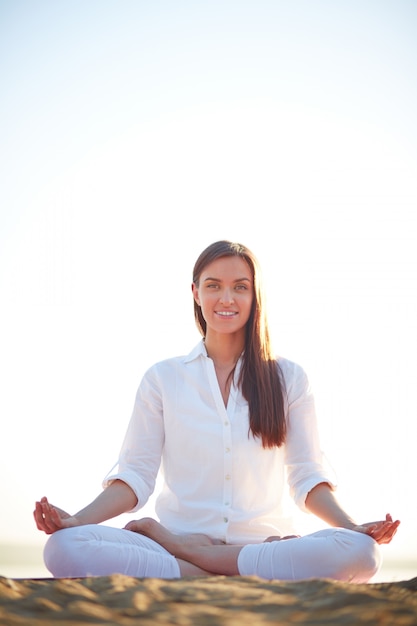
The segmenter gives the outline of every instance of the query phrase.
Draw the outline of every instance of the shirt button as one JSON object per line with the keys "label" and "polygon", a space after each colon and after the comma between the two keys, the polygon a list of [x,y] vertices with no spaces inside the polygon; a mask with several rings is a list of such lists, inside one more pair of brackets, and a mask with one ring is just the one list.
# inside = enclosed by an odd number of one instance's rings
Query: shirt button
{"label": "shirt button", "polygon": [[228,420],[227,422],[226,420],[224,423],[225,426],[228,426],[229,424]]}
{"label": "shirt button", "polygon": [[228,518],[226,517],[224,517],[224,522],[227,523],[228,522]]}
{"label": "shirt button", "polygon": [[227,454],[228,453],[230,452],[230,448],[228,447],[227,446],[225,450]]}
{"label": "shirt button", "polygon": [[230,480],[231,478],[230,474],[227,474],[225,477],[226,480]]}

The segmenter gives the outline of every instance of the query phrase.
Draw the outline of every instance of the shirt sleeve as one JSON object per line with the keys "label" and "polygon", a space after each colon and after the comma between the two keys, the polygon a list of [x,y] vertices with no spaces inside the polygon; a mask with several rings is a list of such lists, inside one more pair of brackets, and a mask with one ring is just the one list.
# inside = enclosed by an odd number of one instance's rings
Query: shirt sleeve
{"label": "shirt sleeve", "polygon": [[137,392],[133,411],[121,449],[115,474],[112,469],[102,482],[105,489],[112,481],[119,479],[128,484],[137,496],[138,503],[130,512],[134,512],[143,507],[154,490],[161,459],[164,442],[163,410],[162,395],[155,370],[151,368],[144,376]]}
{"label": "shirt sleeve", "polygon": [[329,484],[332,489],[336,488],[329,473],[323,467],[315,406],[313,393],[306,374],[302,368],[295,364],[291,364],[290,376],[285,376],[288,407],[287,421],[288,426],[285,457],[290,494],[299,508],[305,512],[310,512],[305,508],[305,503],[308,493],[317,485],[324,482]]}

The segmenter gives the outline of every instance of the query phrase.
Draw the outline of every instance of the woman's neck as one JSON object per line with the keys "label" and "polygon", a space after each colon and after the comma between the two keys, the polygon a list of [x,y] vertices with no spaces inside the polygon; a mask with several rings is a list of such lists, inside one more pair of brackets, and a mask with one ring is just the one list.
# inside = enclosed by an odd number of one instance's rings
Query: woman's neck
{"label": "woman's neck", "polygon": [[223,334],[221,335],[208,333],[205,338],[205,345],[208,355],[215,363],[216,367],[227,368],[233,368],[237,362],[243,351],[244,347],[244,337],[233,334]]}
{"label": "woman's neck", "polygon": [[234,370],[238,360],[241,355],[244,348],[244,337],[237,336],[233,334],[224,334],[220,335],[207,333],[205,340],[205,344],[208,357],[213,361],[214,367],[225,407],[227,407],[230,390],[232,383]]}

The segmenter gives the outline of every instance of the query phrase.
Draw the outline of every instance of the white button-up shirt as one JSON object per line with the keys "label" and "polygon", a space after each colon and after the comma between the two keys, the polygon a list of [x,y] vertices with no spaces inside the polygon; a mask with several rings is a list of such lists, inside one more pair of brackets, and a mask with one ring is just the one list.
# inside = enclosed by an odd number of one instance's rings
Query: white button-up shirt
{"label": "white button-up shirt", "polygon": [[[290,493],[299,507],[303,509],[307,494],[317,484],[331,481],[321,464],[321,453],[317,428],[314,400],[306,374],[300,366],[283,358],[278,359],[285,385],[284,399],[288,431],[285,445],[265,450],[260,440],[249,432],[248,404],[238,388],[232,386],[226,408],[223,401],[213,362],[207,355],[202,340],[189,355],[166,360],[152,366],[145,374],[138,390],[132,417],[120,453],[117,473],[111,473],[104,481],[104,487],[117,478],[125,482],[134,490],[138,500],[137,510],[145,504],[153,491],[160,466],[163,478],[162,491],[156,501],[156,512],[162,524],[175,533],[201,532],[229,543],[246,543],[262,541],[268,536],[287,531],[283,501],[287,480]],[[239,360],[236,376],[241,365]]]}

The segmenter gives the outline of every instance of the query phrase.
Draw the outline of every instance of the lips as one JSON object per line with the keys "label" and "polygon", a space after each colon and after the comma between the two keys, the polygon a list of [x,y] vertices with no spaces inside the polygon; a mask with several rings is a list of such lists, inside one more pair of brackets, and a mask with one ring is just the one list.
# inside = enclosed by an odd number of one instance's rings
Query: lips
{"label": "lips", "polygon": [[236,313],[238,312],[230,311],[216,311],[216,314],[223,317],[232,317],[238,314]]}

